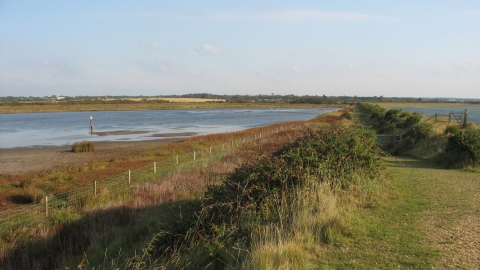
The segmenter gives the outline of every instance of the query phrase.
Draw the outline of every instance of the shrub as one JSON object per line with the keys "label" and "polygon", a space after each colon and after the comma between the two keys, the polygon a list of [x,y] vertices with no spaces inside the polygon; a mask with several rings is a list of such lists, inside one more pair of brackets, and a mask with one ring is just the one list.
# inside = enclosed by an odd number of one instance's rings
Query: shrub
{"label": "shrub", "polygon": [[450,125],[448,126],[447,126],[445,130],[445,134],[452,134],[454,135],[460,132],[460,127],[456,125]]}
{"label": "shrub", "polygon": [[72,148],[72,152],[93,152],[94,150],[94,146],[93,142],[87,141],[86,140],[79,142],[75,142]]}
{"label": "shrub", "polygon": [[[361,174],[367,179],[376,173],[379,165],[378,155],[380,151],[373,131],[365,129],[344,128],[336,126],[324,126],[320,128],[311,128],[304,131],[303,137],[286,146],[271,157],[262,156],[255,160],[251,160],[226,177],[222,184],[210,186],[202,199],[202,209],[193,215],[198,218],[193,225],[194,217],[157,238],[155,243],[156,251],[167,256],[173,245],[186,247],[203,261],[192,262],[190,268],[202,268],[210,263],[227,262],[236,244],[248,242],[253,232],[269,224],[276,224],[280,222],[286,206],[291,205],[295,199],[295,191],[304,189],[309,180],[324,184],[334,190],[345,189],[354,184],[355,176]],[[328,241],[331,233],[322,230],[323,240]],[[328,231],[333,226],[323,226]],[[187,243],[196,243],[192,247]]]}
{"label": "shrub", "polygon": [[352,120],[353,118],[351,113],[347,112],[348,113],[343,113],[340,117],[340,119],[343,119]]}
{"label": "shrub", "polygon": [[416,143],[420,140],[425,139],[431,136],[433,132],[433,124],[431,123],[421,123],[413,126],[411,130],[406,135],[411,137],[412,143]]}
{"label": "shrub", "polygon": [[459,168],[469,166],[475,166],[475,167],[480,165],[480,130],[472,129],[465,129],[467,130],[458,133],[449,137],[448,142],[443,155],[442,156],[442,162],[446,163],[447,166],[454,168]]}

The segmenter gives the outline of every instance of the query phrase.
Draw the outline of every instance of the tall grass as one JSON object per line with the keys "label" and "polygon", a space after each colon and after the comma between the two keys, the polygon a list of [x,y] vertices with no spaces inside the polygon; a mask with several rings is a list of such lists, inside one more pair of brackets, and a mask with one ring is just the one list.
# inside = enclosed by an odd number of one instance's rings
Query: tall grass
{"label": "tall grass", "polygon": [[75,142],[73,146],[72,147],[72,152],[78,153],[79,152],[91,152],[95,151],[95,148],[93,142],[84,140],[84,141],[79,142]]}
{"label": "tall grass", "polygon": [[[151,254],[160,261],[153,268],[212,269],[227,268],[237,268],[245,264],[245,268],[284,267],[302,268],[307,266],[309,257],[308,248],[303,253],[299,246],[319,247],[335,240],[335,235],[343,233],[342,211],[337,208],[335,195],[337,191],[353,189],[358,181],[355,175],[361,173],[367,180],[376,173],[378,148],[376,144],[374,134],[369,131],[325,126],[321,128],[303,130],[300,138],[289,144],[270,158],[262,156],[255,160],[250,160],[230,174],[220,185],[210,186],[202,199],[198,209],[183,212],[182,218],[178,220],[160,235],[156,236]],[[280,259],[285,254],[290,256],[284,260]],[[270,257],[265,254],[273,250]]]}

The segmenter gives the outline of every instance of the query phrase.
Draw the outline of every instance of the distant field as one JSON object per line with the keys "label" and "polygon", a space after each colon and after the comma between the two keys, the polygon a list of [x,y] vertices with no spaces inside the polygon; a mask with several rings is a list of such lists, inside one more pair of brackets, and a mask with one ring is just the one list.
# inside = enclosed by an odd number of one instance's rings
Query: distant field
{"label": "distant field", "polygon": [[198,98],[128,98],[127,100],[137,101],[148,100],[148,101],[155,100],[165,100],[170,102],[187,103],[209,102],[226,102],[226,100],[224,99],[216,99]]}
{"label": "distant field", "polygon": [[138,98],[133,99],[120,100],[108,99],[102,99],[95,102],[75,103],[57,102],[48,102],[37,104],[22,103],[13,105],[7,104],[0,104],[0,114],[23,113],[52,112],[98,111],[117,111],[121,110],[125,111],[136,110],[172,110],[211,109],[267,108],[307,108],[344,107],[339,104],[328,105],[322,104],[306,104],[276,103],[263,103],[259,102],[237,103],[226,102],[225,100],[221,99],[178,98]]}

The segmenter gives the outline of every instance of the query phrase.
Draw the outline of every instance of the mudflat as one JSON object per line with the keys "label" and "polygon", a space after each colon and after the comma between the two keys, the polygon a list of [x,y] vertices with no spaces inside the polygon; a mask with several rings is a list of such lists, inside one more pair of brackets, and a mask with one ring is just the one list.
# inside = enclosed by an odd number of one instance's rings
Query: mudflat
{"label": "mudflat", "polygon": [[181,137],[176,139],[163,139],[139,141],[112,141],[94,142],[95,148],[95,152],[79,153],[75,153],[71,152],[72,145],[40,147],[24,148],[16,148],[0,149],[0,175],[14,175],[31,172],[52,170],[52,169],[83,164],[88,162],[92,157],[96,160],[105,160],[117,156],[132,156],[140,154],[146,151],[174,141],[180,141]]}

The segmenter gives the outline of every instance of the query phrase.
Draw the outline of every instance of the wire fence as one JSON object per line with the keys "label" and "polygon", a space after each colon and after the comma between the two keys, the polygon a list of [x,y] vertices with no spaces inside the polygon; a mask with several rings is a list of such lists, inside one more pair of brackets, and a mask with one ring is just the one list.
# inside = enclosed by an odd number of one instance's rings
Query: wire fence
{"label": "wire fence", "polygon": [[222,157],[238,148],[251,143],[256,144],[261,147],[262,139],[270,135],[286,130],[286,127],[276,129],[264,132],[257,135],[232,140],[228,143],[207,148],[180,155],[176,155],[133,170],[129,170],[110,178],[94,182],[86,186],[63,193],[54,195],[33,203],[12,209],[0,212],[0,231],[6,226],[28,225],[29,222],[34,222],[40,218],[48,218],[50,212],[62,209],[67,209],[80,212],[89,202],[101,196],[105,199],[105,194],[117,195],[129,191],[132,187],[140,184],[157,180],[177,173],[195,166],[202,166]]}

